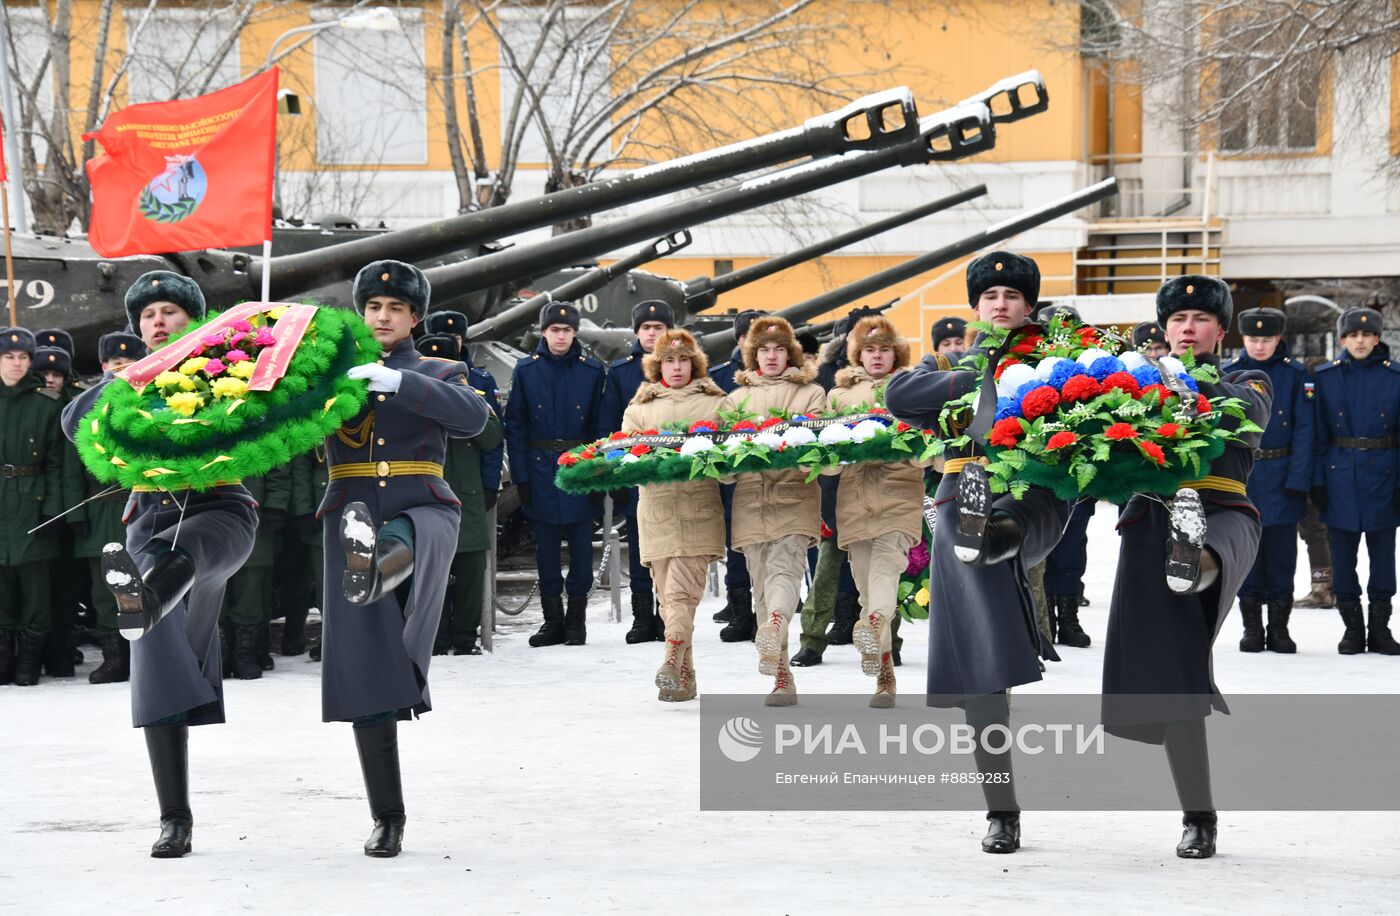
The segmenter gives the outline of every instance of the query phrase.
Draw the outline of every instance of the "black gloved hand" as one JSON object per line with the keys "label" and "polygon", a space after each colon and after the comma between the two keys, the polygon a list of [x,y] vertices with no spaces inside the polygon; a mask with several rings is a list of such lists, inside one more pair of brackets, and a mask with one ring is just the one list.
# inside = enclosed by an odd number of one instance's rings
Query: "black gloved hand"
{"label": "black gloved hand", "polygon": [[287,520],[287,513],[282,509],[260,509],[260,522],[265,533],[274,534],[280,531],[285,527]]}
{"label": "black gloved hand", "polygon": [[1326,487],[1313,487],[1310,493],[1310,497],[1314,506],[1318,509],[1319,513],[1325,513],[1328,505],[1328,493]]}
{"label": "black gloved hand", "polygon": [[516,485],[522,507],[529,507],[531,504],[531,485],[527,483],[521,483]]}
{"label": "black gloved hand", "polygon": [[483,499],[485,510],[488,512],[495,508],[498,500],[498,491],[492,490],[485,490],[483,493]]}

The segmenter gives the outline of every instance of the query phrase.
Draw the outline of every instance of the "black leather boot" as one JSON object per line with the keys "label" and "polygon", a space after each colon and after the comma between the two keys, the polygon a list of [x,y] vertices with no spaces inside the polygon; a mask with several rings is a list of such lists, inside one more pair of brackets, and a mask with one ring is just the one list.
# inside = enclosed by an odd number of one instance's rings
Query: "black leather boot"
{"label": "black leather boot", "polygon": [[[720,623],[729,623],[732,619],[733,610],[732,597],[726,599],[726,604],[717,612],[712,617],[713,622]],[[732,596],[734,590],[730,589],[728,594]]]}
{"label": "black leather boot", "polygon": [[1077,595],[1060,595],[1050,599],[1056,620],[1057,643],[1069,647],[1086,648],[1091,646],[1091,638],[1083,629],[1078,619],[1079,600]]}
{"label": "black leather boot", "polygon": [[102,663],[89,674],[90,684],[120,683],[128,681],[130,674],[130,643],[114,632],[98,634],[97,638],[103,657]]}
{"label": "black leather boot", "polygon": [[13,683],[17,686],[34,686],[39,682],[46,634],[40,632],[22,630],[17,634],[16,647],[16,656],[13,675]]}
{"label": "black leather boot", "polygon": [[13,680],[15,660],[14,647],[14,634],[9,631],[0,631],[0,685],[9,684]]}
{"label": "black leather boot", "polygon": [[634,620],[632,626],[625,635],[625,642],[630,645],[653,641],[656,635],[654,603],[654,597],[652,593],[646,592],[631,592],[631,599],[632,609]]}
{"label": "black leather boot", "polygon": [[529,638],[529,646],[538,647],[561,645],[564,641],[564,613],[563,598],[559,596],[541,596],[541,603],[544,621],[538,631]]}
{"label": "black leather boot", "polygon": [[1183,835],[1176,848],[1176,855],[1181,858],[1198,859],[1210,858],[1215,854],[1217,835],[1217,814],[1213,811],[1186,811],[1183,817]]}
{"label": "black leather boot", "polygon": [[853,629],[860,616],[859,596],[838,591],[835,599],[832,622],[825,636],[827,645],[851,645],[853,641]]}
{"label": "black leather boot", "polygon": [[1367,632],[1367,651],[1375,653],[1389,655],[1400,655],[1400,645],[1393,637],[1388,626],[1392,612],[1390,600],[1381,601],[1372,601],[1369,606]]}
{"label": "black leather boot", "polygon": [[152,858],[179,858],[192,851],[192,814],[189,802],[188,777],[188,725],[181,724],[172,726],[150,726],[143,728],[160,812],[161,833],[151,850]]}
{"label": "black leather boot", "polygon": [[71,626],[67,622],[60,624],[57,619],[62,615],[55,609],[53,625],[46,635],[45,646],[43,652],[43,670],[50,677],[60,678],[73,677],[76,673],[75,664],[81,662],[81,653],[75,658],[76,649]]}
{"label": "black leather boot", "polygon": [[1268,651],[1284,654],[1295,654],[1298,648],[1289,633],[1288,627],[1292,606],[1292,598],[1274,599],[1268,603],[1268,623],[1265,635],[1265,646]]}
{"label": "black leather boot", "polygon": [[1199,493],[1190,487],[1179,490],[1168,505],[1168,517],[1169,532],[1165,573],[1169,590],[1178,595],[1198,594],[1213,586],[1219,575],[1219,564],[1214,555],[1206,548],[1207,518]]}
{"label": "black leather boot", "polygon": [[121,635],[130,640],[138,639],[153,628],[183,599],[195,580],[196,571],[192,559],[183,551],[175,547],[159,557],[143,577],[134,559],[120,543],[110,543],[103,548],[102,569],[105,583],[114,596],[118,606],[118,627]]}
{"label": "black leather boot", "polygon": [[345,553],[346,567],[343,576],[343,586],[346,598],[353,604],[365,605],[378,601],[385,593],[390,593],[412,575],[414,562],[413,550],[398,538],[378,538],[373,517],[364,503],[356,501],[347,505],[341,519],[340,538]]}
{"label": "black leather boot", "polygon": [[1339,654],[1349,655],[1363,653],[1366,648],[1366,639],[1360,599],[1337,599],[1337,607],[1345,626],[1344,634],[1338,645]]}
{"label": "black leather boot", "polygon": [[397,740],[397,721],[366,728],[353,728],[360,763],[374,825],[373,831],[364,845],[365,856],[388,858],[400,854],[406,818],[403,799]]}
{"label": "black leather boot", "polygon": [[987,853],[998,854],[1012,854],[1021,846],[1020,811],[993,811],[987,813],[988,830],[982,841],[982,850]]}
{"label": "black leather boot", "polygon": [[270,647],[271,634],[270,627],[270,622],[265,622],[257,628],[257,637],[255,647],[256,659],[262,671],[269,671],[275,669],[275,662],[271,654]]}
{"label": "black leather boot", "polygon": [[586,618],[587,596],[576,596],[570,595],[567,599],[567,609],[564,619],[564,645],[569,646],[580,646],[586,644]]}
{"label": "black leather boot", "polygon": [[752,592],[748,589],[735,589],[728,592],[732,609],[732,620],[720,631],[720,637],[723,642],[734,642],[753,641],[756,633],[756,620],[752,605]]}
{"label": "black leather boot", "polygon": [[234,676],[241,680],[261,679],[263,671],[257,659],[257,644],[261,625],[234,626]]}
{"label": "black leather boot", "polygon": [[822,654],[806,646],[800,648],[798,652],[791,657],[790,664],[793,667],[809,667],[819,665],[823,663],[823,659]]}
{"label": "black leather boot", "polygon": [[954,533],[954,554],[961,562],[975,566],[988,566],[1013,558],[1019,550],[1024,535],[1020,524],[1010,513],[993,511],[993,498],[986,470],[982,465],[973,463],[966,466],[959,472],[956,498],[957,526]]}
{"label": "black leather boot", "polygon": [[1266,643],[1263,619],[1263,607],[1261,601],[1256,598],[1241,596],[1239,602],[1244,631],[1238,646],[1241,652],[1256,653],[1264,651]]}
{"label": "black leather boot", "polygon": [[284,656],[298,656],[306,652],[305,629],[305,624],[309,611],[305,608],[287,611],[285,615],[280,645],[280,654]]}

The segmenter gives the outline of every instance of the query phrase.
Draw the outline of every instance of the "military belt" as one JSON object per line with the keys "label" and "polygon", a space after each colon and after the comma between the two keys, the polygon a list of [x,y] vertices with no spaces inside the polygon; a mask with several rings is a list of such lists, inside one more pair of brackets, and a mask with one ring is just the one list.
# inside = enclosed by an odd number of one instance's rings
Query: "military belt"
{"label": "military belt", "polygon": [[1396,447],[1396,440],[1394,436],[1379,438],[1351,437],[1340,437],[1333,440],[1333,444],[1345,448],[1351,448],[1361,450],[1379,450],[1392,449]]}
{"label": "military belt", "polygon": [[349,478],[384,478],[406,476],[424,476],[443,477],[443,466],[437,463],[420,461],[379,461],[333,465],[328,468],[328,475],[330,480]]}
{"label": "military belt", "polygon": [[0,466],[0,477],[6,478],[29,477],[43,476],[44,471],[44,466],[40,465],[24,465],[4,464]]}
{"label": "military belt", "polygon": [[1241,496],[1247,496],[1245,483],[1229,478],[1211,475],[1198,479],[1183,482],[1179,488],[1189,488],[1197,490],[1211,490],[1231,493]]}
{"label": "military belt", "polygon": [[552,451],[565,451],[573,449],[584,444],[584,440],[567,440],[558,439],[554,440],[530,440],[528,444],[529,449]]}
{"label": "military belt", "polygon": [[1283,447],[1281,448],[1266,449],[1260,448],[1255,450],[1255,456],[1256,460],[1266,460],[1288,458],[1291,454],[1291,447]]}
{"label": "military belt", "polygon": [[965,466],[971,463],[978,463],[984,465],[988,465],[988,459],[982,455],[975,457],[969,457],[951,458],[947,460],[942,472],[943,474],[948,475],[959,473]]}
{"label": "military belt", "polygon": [[[174,484],[162,486],[143,484],[132,485],[131,491],[135,493],[176,492],[182,492],[191,489],[188,485]],[[215,488],[240,485],[243,481],[240,479],[215,481],[211,486]]]}

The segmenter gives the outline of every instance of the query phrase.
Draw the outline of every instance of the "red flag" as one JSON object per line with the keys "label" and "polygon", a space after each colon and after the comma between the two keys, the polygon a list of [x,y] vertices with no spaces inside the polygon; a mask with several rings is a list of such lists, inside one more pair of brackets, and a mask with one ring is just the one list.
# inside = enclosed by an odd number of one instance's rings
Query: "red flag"
{"label": "red flag", "polygon": [[141,253],[160,253],[201,248],[258,244],[270,237],[278,75],[276,68],[238,84],[200,97],[169,102],[133,105],[109,117],[98,131],[83,138],[95,138],[105,150],[86,163],[94,200],[88,242],[105,258]]}

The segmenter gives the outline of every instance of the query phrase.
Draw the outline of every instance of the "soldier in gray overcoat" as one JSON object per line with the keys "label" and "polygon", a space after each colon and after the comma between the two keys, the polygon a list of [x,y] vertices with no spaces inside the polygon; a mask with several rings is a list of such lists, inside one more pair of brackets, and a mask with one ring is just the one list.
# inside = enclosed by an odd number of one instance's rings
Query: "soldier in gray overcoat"
{"label": "soldier in gray overcoat", "polygon": [[[117,601],[119,631],[133,642],[130,675],[133,725],[143,729],[161,813],[161,834],[152,848],[152,858],[177,858],[191,851],[192,816],[188,792],[188,727],[224,722],[218,622],[226,581],[240,568],[252,550],[257,523],[257,504],[240,482],[232,480],[204,492],[135,488],[124,512],[125,545],[113,543],[103,547],[103,574]],[[129,326],[154,351],[194,320],[204,318],[206,301],[192,280],[168,271],[151,271],[137,279],[124,296]],[[70,439],[113,375],[107,371],[103,380],[69,403],[63,413],[63,430]]]}
{"label": "soldier in gray overcoat", "polygon": [[405,818],[397,746],[397,721],[431,709],[427,676],[458,536],[461,503],[442,477],[448,437],[470,438],[482,432],[491,411],[470,381],[466,363],[419,356],[410,334],[429,308],[430,286],[422,272],[410,264],[389,260],[370,263],[359,272],[353,285],[353,302],[383,349],[382,360],[350,370],[349,376],[369,381],[369,404],[326,440],[329,483],[320,508],[325,548],[325,608],[323,626],[323,721],[351,721],[375,827],[364,848],[369,857],[393,857],[400,851]]}
{"label": "soldier in gray overcoat", "polygon": [[[929,704],[963,706],[969,723],[982,732],[987,726],[1008,723],[1007,689],[1041,680],[1040,658],[1059,660],[1037,625],[1025,570],[1043,561],[1056,544],[1068,518],[1069,504],[1034,486],[1019,501],[1008,495],[992,498],[978,456],[984,449],[974,445],[945,453],[947,464],[934,498],[938,514],[931,554],[928,677]],[[992,252],[969,263],[966,280],[970,303],[979,319],[1013,331],[1026,326],[1038,298],[1040,275],[1034,260],[1008,252]],[[977,388],[979,378],[968,363],[945,369],[927,359],[911,371],[893,376],[886,390],[886,406],[898,419],[922,428],[936,429],[943,406]],[[1009,760],[977,750],[977,765],[983,774],[999,778],[983,782],[990,826],[981,846],[989,853],[1012,853],[1020,846],[1020,824]],[[970,540],[959,534],[960,526],[977,536]],[[984,384],[990,384],[991,366]]]}

